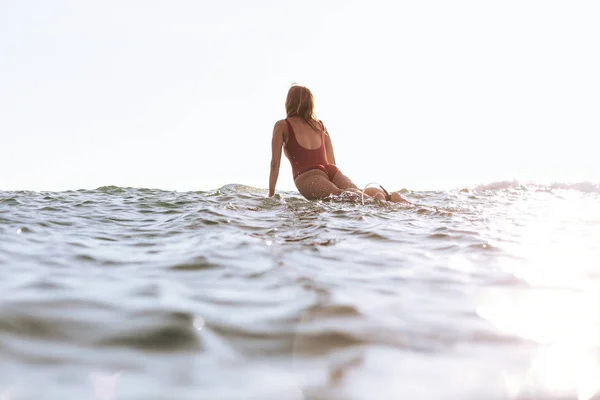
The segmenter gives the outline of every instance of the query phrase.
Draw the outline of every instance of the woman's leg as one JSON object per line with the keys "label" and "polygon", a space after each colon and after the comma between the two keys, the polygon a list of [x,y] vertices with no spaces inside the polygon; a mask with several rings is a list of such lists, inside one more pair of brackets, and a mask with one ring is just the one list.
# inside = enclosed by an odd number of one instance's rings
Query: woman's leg
{"label": "woman's leg", "polygon": [[397,203],[405,203],[412,204],[401,195],[397,192],[393,192],[386,195],[386,192],[382,188],[378,187],[370,187],[365,189],[365,193],[370,195],[378,199],[391,201]]}
{"label": "woman's leg", "polygon": [[[398,203],[402,202],[412,204],[398,193],[394,192],[389,194],[390,197],[386,196],[386,192],[379,187],[370,186],[364,190],[365,195],[379,200],[387,200]],[[346,176],[339,170],[333,177],[333,182],[338,188],[348,190],[356,191],[359,193],[363,192]]]}
{"label": "woman's leg", "polygon": [[[350,192],[358,196],[362,195],[362,191],[346,176],[339,170],[335,174],[332,180],[329,180],[329,176],[323,171],[319,169],[315,169],[306,172],[297,177],[295,181],[296,186],[301,194],[306,198],[310,200],[321,199],[327,198],[331,195],[339,195]],[[374,198],[380,200],[386,200],[385,192],[380,187],[369,187],[364,190],[365,196]],[[390,193],[390,201],[395,202],[405,202],[411,204],[397,192]]]}
{"label": "woman's leg", "polygon": [[359,188],[346,176],[338,169],[336,173],[333,176],[331,182],[339,188],[343,190],[353,190],[353,191],[357,190],[360,192]]}
{"label": "woman's leg", "polygon": [[310,170],[302,174],[296,178],[295,183],[298,190],[304,197],[310,200],[321,199],[327,198],[331,195],[340,195],[346,191],[340,188],[330,181],[326,173],[318,169]]}
{"label": "woman's leg", "polygon": [[385,193],[382,189],[375,187],[369,187],[364,190],[365,194],[366,194],[376,199],[381,200],[386,200],[386,196]]}
{"label": "woman's leg", "polygon": [[[339,171],[334,175],[333,180],[334,184],[341,189],[350,190],[360,193],[362,192],[351,180],[340,171]],[[379,188],[373,187],[369,187],[364,190],[365,195],[379,200],[385,200],[386,198],[384,191]]]}

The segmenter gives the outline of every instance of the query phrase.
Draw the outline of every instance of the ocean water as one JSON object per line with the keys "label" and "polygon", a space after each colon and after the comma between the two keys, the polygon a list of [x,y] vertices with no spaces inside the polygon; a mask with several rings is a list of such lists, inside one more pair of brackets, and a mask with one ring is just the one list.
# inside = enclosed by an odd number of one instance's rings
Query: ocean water
{"label": "ocean water", "polygon": [[63,192],[0,192],[0,399],[437,399],[600,399],[600,187],[593,184],[547,186],[507,182],[451,191],[403,192],[414,205],[340,201],[311,202],[290,191],[269,199],[264,190],[234,184],[206,192],[181,192],[113,187]]}

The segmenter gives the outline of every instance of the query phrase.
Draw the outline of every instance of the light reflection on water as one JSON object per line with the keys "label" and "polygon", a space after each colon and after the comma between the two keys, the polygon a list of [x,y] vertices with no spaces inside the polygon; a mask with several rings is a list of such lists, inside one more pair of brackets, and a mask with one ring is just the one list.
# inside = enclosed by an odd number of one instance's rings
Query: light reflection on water
{"label": "light reflection on water", "polygon": [[498,331],[507,333],[535,343],[527,370],[522,373],[504,371],[503,376],[507,391],[511,398],[558,398],[563,396],[585,400],[593,398],[600,390],[600,300],[599,283],[594,278],[599,263],[597,245],[600,241],[600,229],[589,221],[598,221],[600,208],[576,193],[562,193],[559,199],[548,195],[543,208],[521,210],[525,217],[521,228],[516,235],[520,239],[505,246],[513,257],[500,260],[501,267],[526,283],[528,288],[498,288],[483,290],[477,311],[478,315],[491,322]]}
{"label": "light reflection on water", "polygon": [[93,392],[96,400],[114,400],[116,397],[118,380],[122,373],[120,370],[119,372],[107,374],[106,372],[94,372],[90,373],[89,378],[93,386]]}
{"label": "light reflection on water", "polygon": [[578,393],[580,399],[589,400],[600,387],[600,366],[597,352],[600,336],[600,315],[597,311],[600,304],[598,295],[544,289],[525,293],[502,293],[490,294],[483,299],[477,314],[490,321],[499,331],[515,335],[534,342],[539,346],[533,352],[529,368],[525,374],[512,376],[507,372],[507,390],[513,394],[530,393]]}

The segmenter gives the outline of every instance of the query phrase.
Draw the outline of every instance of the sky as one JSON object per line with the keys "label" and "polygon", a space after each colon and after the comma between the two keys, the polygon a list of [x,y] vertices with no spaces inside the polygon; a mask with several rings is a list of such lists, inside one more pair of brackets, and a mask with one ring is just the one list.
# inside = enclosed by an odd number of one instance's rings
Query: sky
{"label": "sky", "polygon": [[[112,185],[180,190],[212,190],[233,182],[267,189],[271,151],[270,144],[274,122],[285,117],[284,103],[288,88],[295,82],[309,86],[315,97],[317,114],[329,130],[339,168],[360,187],[374,181],[392,189],[439,190],[506,180],[549,182],[600,182],[600,158],[597,144],[600,127],[600,11],[599,1],[507,0],[502,2],[429,0],[415,1],[303,0],[140,1],[126,0],[80,1],[0,0],[0,190],[68,190]],[[295,190],[289,162],[283,157],[277,189]]]}

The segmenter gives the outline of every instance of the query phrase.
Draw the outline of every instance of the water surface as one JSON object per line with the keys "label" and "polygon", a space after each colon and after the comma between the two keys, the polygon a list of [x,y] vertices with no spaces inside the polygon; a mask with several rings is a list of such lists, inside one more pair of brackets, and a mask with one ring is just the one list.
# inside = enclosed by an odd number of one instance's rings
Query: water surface
{"label": "water surface", "polygon": [[0,192],[0,399],[521,399],[600,399],[600,271],[600,191],[596,185],[552,186],[505,184],[451,191],[405,192],[415,206],[366,202],[307,201],[292,191],[269,199],[262,190],[235,184],[207,192],[182,192],[112,187],[65,192]]}

